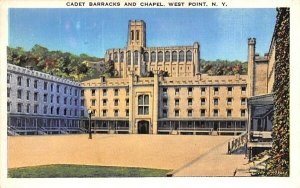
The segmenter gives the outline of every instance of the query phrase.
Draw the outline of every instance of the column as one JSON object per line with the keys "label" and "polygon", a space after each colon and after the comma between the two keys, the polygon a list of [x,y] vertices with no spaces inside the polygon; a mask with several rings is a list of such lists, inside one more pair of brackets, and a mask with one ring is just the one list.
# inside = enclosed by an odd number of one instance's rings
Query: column
{"label": "column", "polygon": [[154,76],[154,87],[153,92],[154,90],[153,97],[153,134],[157,134],[158,118],[158,102],[159,98],[158,91],[159,87],[158,86],[159,82],[158,81],[158,76],[157,71],[155,71]]}

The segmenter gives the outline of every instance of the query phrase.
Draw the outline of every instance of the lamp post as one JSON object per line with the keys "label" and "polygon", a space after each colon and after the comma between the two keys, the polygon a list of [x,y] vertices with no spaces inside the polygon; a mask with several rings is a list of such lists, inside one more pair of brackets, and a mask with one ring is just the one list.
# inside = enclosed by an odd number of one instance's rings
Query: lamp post
{"label": "lamp post", "polygon": [[90,109],[88,110],[89,120],[89,139],[92,139],[92,135],[91,126],[91,122],[92,110]]}

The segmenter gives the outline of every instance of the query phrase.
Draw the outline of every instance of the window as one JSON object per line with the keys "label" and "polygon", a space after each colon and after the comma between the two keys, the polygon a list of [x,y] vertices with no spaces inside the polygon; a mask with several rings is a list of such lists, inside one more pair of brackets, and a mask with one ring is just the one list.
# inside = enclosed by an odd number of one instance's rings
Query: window
{"label": "window", "polygon": [[47,102],[48,94],[44,94],[43,101],[46,102]]}
{"label": "window", "polygon": [[7,84],[9,84],[11,79],[11,74],[7,74]]}
{"label": "window", "polygon": [[119,101],[120,100],[116,99],[114,101],[114,106],[118,106],[119,105]]}
{"label": "window", "polygon": [[141,115],[148,115],[149,113],[149,95],[139,95],[138,98],[138,114]]}
{"label": "window", "polygon": [[22,98],[22,90],[18,89],[20,90],[17,90],[17,98],[20,99]]}
{"label": "window", "polygon": [[74,114],[76,116],[78,116],[78,111],[79,110],[75,109]]}
{"label": "window", "polygon": [[38,113],[38,105],[36,103],[34,106],[34,113]]}
{"label": "window", "polygon": [[243,109],[241,111],[241,117],[245,117],[246,113],[246,111],[247,110]]}
{"label": "window", "polygon": [[131,40],[134,40],[134,31],[132,29],[131,34]]}
{"label": "window", "polygon": [[138,65],[139,53],[138,51],[134,51],[134,64],[137,65]]}
{"label": "window", "polygon": [[202,106],[205,105],[206,99],[205,98],[201,98],[201,104]]}
{"label": "window", "polygon": [[81,96],[84,97],[84,90],[81,90]]}
{"label": "window", "polygon": [[27,77],[26,82],[27,87],[30,87],[30,79],[28,78]]}
{"label": "window", "polygon": [[56,99],[56,100],[59,105],[60,101],[60,96],[57,96]]}
{"label": "window", "polygon": [[76,107],[78,104],[78,99],[76,99],[74,101]]}
{"label": "window", "polygon": [[91,89],[91,95],[94,96],[95,96],[95,89]]}
{"label": "window", "polygon": [[214,105],[218,105],[219,99],[217,98],[215,98],[213,99]]}
{"label": "window", "polygon": [[192,101],[192,99],[188,99],[188,105],[191,106],[192,104],[193,99]]}
{"label": "window", "polygon": [[7,112],[10,112],[11,104],[10,102],[7,102]]}
{"label": "window", "polygon": [[232,98],[227,98],[227,105],[232,105]]}
{"label": "window", "polygon": [[67,109],[65,107],[64,112],[65,117],[67,114]]}
{"label": "window", "polygon": [[126,109],[126,115],[128,118],[129,114],[129,109]]}
{"label": "window", "polygon": [[48,114],[47,113],[48,106],[44,106],[43,111],[44,114]]}
{"label": "window", "polygon": [[105,117],[107,116],[107,110],[103,110],[102,112],[102,116]]}
{"label": "window", "polygon": [[201,117],[205,117],[205,109],[201,109]]}
{"label": "window", "polygon": [[54,111],[54,107],[52,106],[51,105],[50,112],[51,114],[55,113],[52,111]]}
{"label": "window", "polygon": [[218,110],[216,109],[213,110],[213,115],[214,117],[218,117]]}
{"label": "window", "polygon": [[17,78],[17,85],[20,86],[22,85],[22,78],[23,77],[19,76]]}
{"label": "window", "polygon": [[34,92],[34,101],[38,101],[38,92]]}
{"label": "window", "polygon": [[241,92],[242,94],[246,94],[246,86],[242,86],[241,88]]}
{"label": "window", "polygon": [[26,109],[26,113],[30,113],[30,104],[27,104]]}
{"label": "window", "polygon": [[103,106],[107,106],[107,99],[103,99],[103,100],[102,103],[103,101]]}
{"label": "window", "polygon": [[246,98],[241,98],[241,105],[246,105]]}
{"label": "window", "polygon": [[177,53],[178,52],[174,51],[172,53],[172,59],[173,63],[175,61],[177,61]]}
{"label": "window", "polygon": [[178,111],[180,110],[175,110],[175,117],[179,117],[180,112]]}
{"label": "window", "polygon": [[136,30],[136,40],[139,40],[139,30]]}
{"label": "window", "polygon": [[105,89],[103,89],[103,96],[107,96],[107,90]]}
{"label": "window", "polygon": [[168,107],[168,99],[164,98],[163,101],[163,107]]}
{"label": "window", "polygon": [[167,88],[163,88],[163,96],[167,96]]}
{"label": "window", "polygon": [[167,110],[163,110],[162,116],[163,118],[167,118]]}
{"label": "window", "polygon": [[72,116],[72,109],[69,110],[69,115]]}
{"label": "window", "polygon": [[67,87],[64,87],[64,94],[68,93],[67,92]]}
{"label": "window", "polygon": [[129,106],[129,99],[126,99],[126,106]]}
{"label": "window", "polygon": [[190,87],[188,89],[188,95],[191,96],[192,94],[193,89],[194,88]]}
{"label": "window", "polygon": [[175,106],[179,106],[179,102],[180,100],[179,99],[175,99]]}
{"label": "window", "polygon": [[227,109],[227,117],[232,117],[232,110],[231,109]]}
{"label": "window", "polygon": [[184,53],[185,52],[181,51],[179,53],[179,62],[183,62],[184,60]]}
{"label": "window", "polygon": [[156,60],[156,53],[155,52],[151,52],[151,62],[155,62]]}
{"label": "window", "polygon": [[158,62],[162,62],[163,60],[163,53],[164,52],[160,51],[158,53]]}
{"label": "window", "polygon": [[34,80],[34,88],[37,88],[38,86],[38,80]]}
{"label": "window", "polygon": [[192,110],[188,110],[188,117],[192,117]]}
{"label": "window", "polygon": [[96,105],[96,100],[94,99],[92,100],[91,101],[91,105],[94,106]]}
{"label": "window", "polygon": [[119,89],[114,89],[114,95],[117,96],[119,95]]}
{"label": "window", "polygon": [[127,54],[127,64],[130,65],[131,65],[131,51],[128,51]]}
{"label": "window", "polygon": [[84,106],[85,102],[85,100],[83,99],[81,99],[81,106]]}
{"label": "window", "polygon": [[55,96],[51,95],[50,100],[51,103],[53,103],[53,99],[54,97]]}
{"label": "window", "polygon": [[48,84],[47,82],[44,82],[44,90],[47,90]]}
{"label": "window", "polygon": [[70,98],[69,103],[71,106],[72,104],[72,98]]}
{"label": "window", "polygon": [[66,106],[67,102],[67,97],[64,97],[64,103]]}
{"label": "window", "polygon": [[53,84],[51,84],[50,87],[51,92],[53,92]]}
{"label": "window", "polygon": [[60,85],[57,85],[56,88],[56,92],[59,93]]}
{"label": "window", "polygon": [[129,88],[126,88],[126,96],[130,95],[129,94]]}
{"label": "window", "polygon": [[83,110],[81,110],[81,115],[80,113],[81,117],[85,116],[85,111]]}
{"label": "window", "polygon": [[144,54],[144,60],[145,62],[149,62],[149,54],[150,53],[146,52]]}
{"label": "window", "polygon": [[165,60],[166,62],[170,62],[170,53],[171,52],[167,51],[165,53]]}
{"label": "window", "polygon": [[124,60],[124,52],[121,52],[120,55],[120,62],[123,62]]}
{"label": "window", "polygon": [[22,103],[18,103],[17,106],[17,112],[22,112]]}
{"label": "window", "polygon": [[[7,88],[7,97],[9,98],[10,97],[10,93],[11,89],[9,88]],[[28,100],[28,99],[27,98],[27,100]]]}
{"label": "window", "polygon": [[228,95],[232,95],[232,87],[227,87],[227,91]]}
{"label": "window", "polygon": [[205,95],[205,94],[206,90],[205,92],[206,88],[205,87],[201,87],[201,95]]}
{"label": "window", "polygon": [[69,94],[72,95],[72,88],[69,89]]}
{"label": "window", "polygon": [[119,115],[119,110],[114,110],[114,117],[118,117]]}
{"label": "window", "polygon": [[219,88],[218,87],[214,87],[214,95],[218,95],[219,93]]}
{"label": "window", "polygon": [[187,54],[186,59],[187,57],[187,61],[192,61],[192,52],[191,51],[187,51],[186,56]]}
{"label": "window", "polygon": [[179,95],[180,88],[179,90],[179,88],[175,88],[175,95]]}
{"label": "window", "polygon": [[117,52],[114,52],[113,56],[113,60],[114,62],[118,62],[118,56]]}

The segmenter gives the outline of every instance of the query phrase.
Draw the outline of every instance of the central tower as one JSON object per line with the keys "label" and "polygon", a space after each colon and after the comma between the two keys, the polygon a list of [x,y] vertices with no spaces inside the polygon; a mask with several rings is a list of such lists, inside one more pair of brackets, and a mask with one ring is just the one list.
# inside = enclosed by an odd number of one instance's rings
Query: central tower
{"label": "central tower", "polygon": [[146,47],[146,25],[144,21],[142,20],[130,20],[128,24],[128,38],[127,47],[129,48],[142,47]]}

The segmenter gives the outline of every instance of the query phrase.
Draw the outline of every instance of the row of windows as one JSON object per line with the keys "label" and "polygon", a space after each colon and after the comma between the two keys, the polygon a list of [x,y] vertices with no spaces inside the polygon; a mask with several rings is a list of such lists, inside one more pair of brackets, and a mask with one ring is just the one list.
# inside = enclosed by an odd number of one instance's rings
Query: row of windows
{"label": "row of windows", "polygon": [[[167,107],[168,105],[168,100],[169,99],[165,98],[161,101],[163,101],[163,107]],[[232,105],[233,99],[234,98],[227,98],[227,105]],[[213,100],[213,104],[216,105],[220,104],[219,103],[219,98],[214,98]],[[246,98],[241,98],[240,103],[242,105],[246,105]],[[188,105],[191,106],[193,105],[193,99],[191,98],[186,99],[188,100]],[[206,104],[206,100],[205,98],[201,98],[200,101],[201,105],[205,105]],[[180,104],[180,99],[176,99],[174,100],[175,106],[179,106]]]}
{"label": "row of windows", "polygon": [[[56,108],[52,106],[52,107],[49,108],[46,104],[42,109],[43,109],[43,114],[48,114],[50,111],[50,114],[55,115],[60,115],[61,110],[63,110],[63,115],[68,115],[73,116],[71,115],[78,116],[78,111],[76,108],[73,115],[73,110],[71,109],[56,107]],[[32,109],[31,104],[29,104],[25,105],[25,108],[25,109],[23,108],[24,106],[22,103],[17,103],[17,112],[20,113],[24,112],[27,113],[31,113],[32,111],[31,111]],[[33,113],[37,113],[36,114],[40,111],[39,110],[40,105],[36,104],[34,105],[33,105]],[[7,111],[10,112],[11,110],[11,103],[9,102],[7,102]]]}
{"label": "row of windows", "polygon": [[[215,117],[219,117],[219,111],[218,109],[214,109],[213,112],[213,116]],[[205,117],[206,115],[206,111],[205,109],[201,109],[200,111],[200,115],[201,117]],[[240,115],[241,117],[245,117],[246,115],[246,111],[247,110],[244,109],[240,110]],[[227,117],[232,117],[232,113],[233,111],[232,109],[228,109],[226,111],[227,113]],[[180,110],[176,109],[175,111],[174,109],[174,115],[175,117],[179,117],[180,115]],[[162,115],[163,119],[164,118],[168,117],[168,112],[167,110],[163,110]],[[193,110],[189,109],[188,111],[187,109],[187,113],[188,117],[192,117],[193,115]]]}
{"label": "row of windows", "polygon": [[[103,99],[102,102],[102,106],[107,106],[107,99]],[[118,99],[114,99],[114,106],[118,106],[119,104],[119,100]],[[91,106],[96,106],[96,101],[97,100],[93,99],[91,101]],[[126,102],[126,106],[129,106],[129,99],[125,99]]]}
{"label": "row of windows", "polygon": [[[114,96],[119,96],[119,89],[114,89]],[[107,96],[107,89],[102,89],[102,94],[103,96]],[[91,89],[91,95],[94,96],[96,95],[96,89]],[[130,89],[126,88],[126,93],[127,97],[129,94],[129,90]],[[82,96],[84,96],[84,90],[82,93]]]}
{"label": "row of windows", "polygon": [[[108,113],[108,110],[104,109],[103,111],[102,109],[102,117],[107,117]],[[119,117],[119,110],[114,110],[114,117]],[[93,115],[94,117],[97,112],[94,108],[92,111],[92,117]],[[129,115],[129,109],[126,109],[125,112],[127,118]]]}
{"label": "row of windows", "polygon": [[[235,87],[230,86],[228,87],[227,88],[227,93],[228,95],[232,95],[233,89]],[[213,91],[214,95],[219,95],[219,87],[213,87]],[[188,94],[190,97],[193,93],[193,89],[196,87],[188,87]],[[206,87],[200,87],[201,93],[201,95],[205,95],[206,93]],[[163,96],[167,96],[167,94],[168,88],[162,88],[162,90]],[[246,86],[241,86],[241,92],[242,94],[246,94]],[[180,95],[180,88],[175,88],[175,95]]]}
{"label": "row of windows", "polygon": [[[153,51],[154,52],[146,52],[143,54],[143,58],[145,62],[156,62],[156,57],[158,62],[164,62],[162,61],[169,62],[177,62],[177,61],[181,62],[185,61],[185,57],[186,57],[186,61],[192,61],[192,53],[189,49],[186,53],[183,51],[179,51],[179,53],[176,51],[171,51],[173,52],[167,51],[166,50],[165,54],[161,51],[160,51],[157,53]],[[133,62],[134,64],[138,64],[138,61],[140,52],[138,51],[134,51],[133,54]],[[119,53],[115,52],[113,54],[113,60],[110,53],[109,58],[109,59],[115,61],[113,62],[118,62],[118,54]],[[127,56],[127,63],[130,64],[131,64],[131,51],[128,51],[126,52]],[[124,52],[121,52],[120,55],[120,62],[124,62]]]}
{"label": "row of windows", "polygon": [[[70,88],[67,86],[63,87],[63,85],[61,88],[61,86],[57,84],[56,87],[56,92],[59,93],[61,89],[62,88],[63,88],[63,93],[66,95],[69,89],[69,94],[72,95],[73,89],[71,86]],[[48,91],[48,85],[50,85],[50,91],[53,92],[54,90],[54,83],[48,84],[48,82],[44,81],[43,84],[43,89],[46,91]],[[23,81],[23,77],[22,76],[18,76],[17,79],[17,84],[18,86],[22,86]],[[33,82],[33,86],[36,90],[38,87],[39,80],[34,80]],[[26,78],[26,87],[30,87],[31,83],[31,79],[30,78]],[[11,74],[8,74],[7,77],[7,82],[8,84],[11,83]],[[76,89],[74,89],[74,95],[77,96],[78,94],[78,90]]]}

